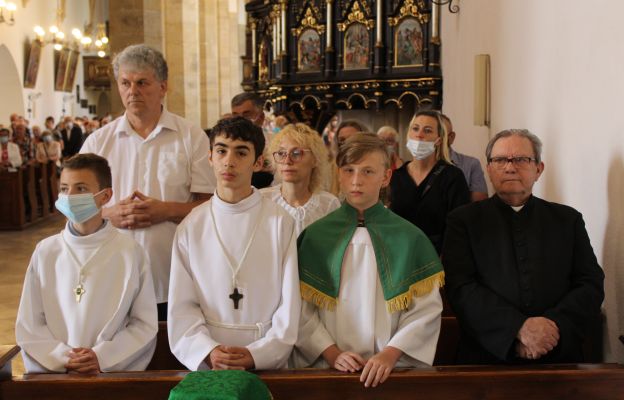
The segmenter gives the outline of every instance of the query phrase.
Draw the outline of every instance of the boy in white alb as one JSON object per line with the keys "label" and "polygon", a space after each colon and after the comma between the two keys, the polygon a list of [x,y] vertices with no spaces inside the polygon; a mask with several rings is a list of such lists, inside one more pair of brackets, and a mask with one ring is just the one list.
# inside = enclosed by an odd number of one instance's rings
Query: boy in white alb
{"label": "boy in white alb", "polygon": [[62,232],[39,242],[33,254],[26,275],[16,323],[16,340],[21,349],[27,373],[55,372],[88,373],[145,369],[150,361],[156,345],[157,321],[156,303],[151,275],[143,249],[132,239],[120,233],[107,221],[102,219],[101,208],[112,196],[110,168],[105,158],[92,154],[80,154],[66,161],[60,180],[60,195],[55,207],[69,218],[66,227]]}
{"label": "boy in white alb", "polygon": [[372,134],[359,134],[346,140],[340,148],[336,160],[338,166],[341,190],[347,199],[340,208],[309,226],[299,237],[299,268],[304,306],[302,311],[299,337],[293,357],[297,367],[330,367],[347,372],[361,371],[360,380],[367,387],[383,383],[395,366],[407,367],[429,364],[433,361],[439,332],[442,303],[438,288],[443,284],[442,265],[431,243],[421,230],[384,207],[379,200],[380,189],[388,185],[391,175],[390,160],[385,148],[385,142]]}
{"label": "boy in white alb", "polygon": [[301,304],[297,267],[296,238],[293,220],[280,206],[262,196],[251,184],[252,172],[261,170],[263,162],[264,137],[260,129],[243,117],[220,120],[210,133],[211,161],[217,180],[217,189],[214,197],[191,212],[178,227],[173,246],[169,296],[168,331],[170,346],[175,356],[189,369],[275,369],[285,367],[296,338]]}

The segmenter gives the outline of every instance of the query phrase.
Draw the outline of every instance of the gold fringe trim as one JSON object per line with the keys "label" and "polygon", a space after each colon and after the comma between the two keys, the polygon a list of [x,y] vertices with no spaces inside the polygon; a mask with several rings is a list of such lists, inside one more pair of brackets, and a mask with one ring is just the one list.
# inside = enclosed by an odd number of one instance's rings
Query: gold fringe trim
{"label": "gold fringe trim", "polygon": [[317,307],[331,311],[335,310],[335,308],[338,300],[334,298],[301,281],[300,282],[300,290],[302,298],[306,301],[317,306]]}
{"label": "gold fringe trim", "polygon": [[399,311],[404,310],[408,308],[414,296],[419,297],[430,293],[434,288],[436,284],[440,287],[444,286],[444,280],[445,278],[443,270],[425,279],[412,284],[406,292],[386,301],[387,308],[389,313],[393,313]]}

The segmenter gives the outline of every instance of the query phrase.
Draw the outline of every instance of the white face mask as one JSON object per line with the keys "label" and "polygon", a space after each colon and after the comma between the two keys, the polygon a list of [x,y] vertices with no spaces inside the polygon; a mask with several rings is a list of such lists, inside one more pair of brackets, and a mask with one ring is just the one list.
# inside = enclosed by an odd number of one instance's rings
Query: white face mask
{"label": "white face mask", "polygon": [[435,150],[435,142],[421,141],[412,139],[408,139],[406,147],[412,155],[416,160],[422,160],[430,156]]}
{"label": "white face mask", "polygon": [[395,146],[393,145],[387,145],[386,148],[387,151],[390,156],[393,156],[395,153]]}

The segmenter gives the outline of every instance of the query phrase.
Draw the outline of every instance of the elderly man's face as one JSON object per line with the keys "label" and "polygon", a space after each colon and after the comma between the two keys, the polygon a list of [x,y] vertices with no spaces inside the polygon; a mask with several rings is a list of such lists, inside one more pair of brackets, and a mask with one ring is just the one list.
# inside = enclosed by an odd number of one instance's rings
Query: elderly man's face
{"label": "elderly man's face", "polygon": [[256,125],[262,127],[264,120],[264,114],[251,100],[247,100],[237,106],[232,107],[232,114],[235,116],[241,116],[249,120]]}
{"label": "elderly man's face", "polygon": [[161,105],[166,93],[167,87],[167,81],[159,81],[155,73],[152,69],[138,70],[121,66],[119,70],[119,74],[117,82],[119,92],[126,111],[139,117],[148,114],[158,113],[161,109]]}
{"label": "elderly man's face", "polygon": [[[544,168],[544,164],[531,161],[528,165],[522,166],[515,166],[511,161],[501,167],[489,162],[487,166],[487,171],[493,186],[500,198],[508,204],[514,206],[518,206],[524,204],[531,194],[533,185],[539,178]],[[491,158],[500,157],[508,158],[517,157],[526,157],[535,158],[533,148],[530,140],[524,137],[513,135],[511,136],[502,138],[496,141],[492,149]]]}

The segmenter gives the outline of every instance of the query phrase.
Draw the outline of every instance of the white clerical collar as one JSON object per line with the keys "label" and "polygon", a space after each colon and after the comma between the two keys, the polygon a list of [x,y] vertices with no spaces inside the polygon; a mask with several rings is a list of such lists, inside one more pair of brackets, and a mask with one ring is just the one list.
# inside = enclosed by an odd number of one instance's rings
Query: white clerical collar
{"label": "white clerical collar", "polygon": [[522,204],[524,205],[516,206],[511,206],[511,208],[516,212],[518,212],[526,205]]}
{"label": "white clerical collar", "polygon": [[106,219],[105,222],[96,232],[85,236],[77,236],[71,232],[76,230],[74,228],[69,226],[70,222],[66,223],[66,229],[62,233],[64,238],[67,243],[73,246],[89,246],[96,245],[102,241],[106,240],[106,238],[114,228]]}
{"label": "white clerical collar", "polygon": [[224,201],[220,198],[216,190],[214,195],[211,200],[216,210],[220,212],[233,213],[241,213],[245,212],[258,205],[262,200],[262,196],[256,188],[252,187],[253,190],[251,195],[245,198],[237,203],[232,204]]}

